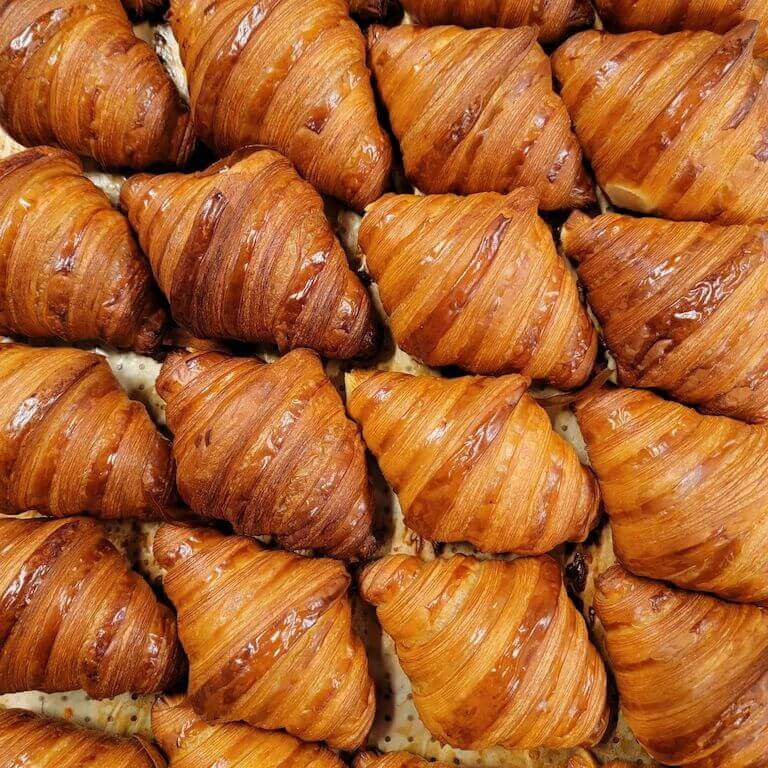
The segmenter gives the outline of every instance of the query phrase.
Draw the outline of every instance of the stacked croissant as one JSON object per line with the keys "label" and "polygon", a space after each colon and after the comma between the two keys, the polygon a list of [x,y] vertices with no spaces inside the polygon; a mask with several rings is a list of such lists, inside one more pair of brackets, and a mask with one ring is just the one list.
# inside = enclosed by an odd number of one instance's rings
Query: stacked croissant
{"label": "stacked croissant", "polygon": [[[544,749],[570,768],[625,767],[640,754],[610,748],[629,727],[644,761],[691,768],[768,768],[768,64],[768,4],[763,0],[593,0],[456,0],[146,0],[8,0],[0,5],[0,126],[22,149],[0,160],[0,479],[0,694],[82,691],[99,700],[127,693],[152,697],[151,728],[109,734],[0,703],[0,768],[420,768],[468,749],[475,764],[510,764],[516,749],[537,767]],[[381,645],[396,657],[427,738],[397,752],[374,664]],[[135,21],[166,16],[186,78],[184,95]],[[113,533],[130,518],[130,530],[150,533],[160,580],[135,567]],[[150,413],[120,370],[128,355],[139,355],[163,407]],[[575,551],[591,572],[573,580],[564,566]],[[119,178],[119,194],[104,194],[103,172]],[[608,567],[592,545],[612,541]]]}

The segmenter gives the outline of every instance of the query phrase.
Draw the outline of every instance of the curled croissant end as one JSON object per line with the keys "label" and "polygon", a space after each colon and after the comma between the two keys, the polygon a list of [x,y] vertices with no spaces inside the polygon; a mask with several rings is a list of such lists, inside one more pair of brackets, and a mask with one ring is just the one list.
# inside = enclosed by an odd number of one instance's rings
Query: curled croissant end
{"label": "curled croissant end", "polygon": [[683,587],[712,592],[734,601],[768,603],[768,558],[764,544],[768,529],[765,511],[768,506],[768,426],[750,426],[723,417],[703,416],[691,409],[639,390],[620,389],[605,391],[577,405],[576,412],[592,466],[597,474],[612,528],[614,546],[620,562],[637,574],[667,580]]}
{"label": "curled croissant end", "polygon": [[101,166],[143,168],[160,163],[184,165],[195,143],[189,113],[152,47],[137,37],[119,0],[58,0],[55,4],[42,0],[18,0],[0,11],[0,125],[23,145],[58,144],[76,153],[94,158]]}
{"label": "curled croissant end", "polygon": [[115,379],[104,357],[78,349],[29,347],[18,344],[0,344],[0,368],[0,513],[13,514],[34,510],[43,515],[57,517],[84,514],[105,518],[160,518],[173,501],[173,467],[169,442],[160,434],[141,403],[130,399]]}
{"label": "curled croissant end", "polygon": [[594,201],[593,188],[583,168],[581,152],[564,105],[552,88],[550,61],[536,41],[536,28],[464,30],[458,27],[423,27],[403,25],[385,31],[382,27],[369,28],[369,44],[372,67],[394,131],[399,140],[408,179],[423,193],[455,192],[461,194],[486,191],[508,192],[517,187],[529,186],[536,189],[540,207],[546,210],[583,206]]}
{"label": "curled croissant end", "polygon": [[83,689],[95,699],[112,697],[124,692],[151,693],[162,691],[177,681],[183,664],[172,611],[160,603],[148,584],[128,567],[121,553],[112,545],[97,522],[84,518],[60,520],[0,520],[0,590],[5,597],[0,609],[0,693],[34,690],[56,692]]}
{"label": "curled croissant end", "polygon": [[721,37],[709,32],[682,32],[664,36],[644,31],[615,36],[591,29],[571,37],[553,54],[552,65],[562,86],[561,95],[568,108],[581,143],[601,185],[615,206],[677,220],[715,221],[726,225],[768,221],[768,142],[765,135],[765,116],[768,111],[768,73],[753,57],[757,22],[745,22]]}
{"label": "curled croissant end", "polygon": [[680,591],[663,584],[634,577],[619,566],[613,566],[598,578],[594,608],[604,627],[607,652],[616,679],[623,713],[638,740],[654,758],[665,764],[699,768],[731,768],[761,765],[768,750],[768,613],[755,607],[727,603],[709,596]]}
{"label": "curled croissant end", "polygon": [[65,150],[41,147],[24,151],[0,161],[0,272],[4,277],[0,290],[0,333],[45,339],[56,338],[66,341],[98,340],[149,355],[158,347],[166,322],[166,313],[148,265],[124,217],[112,208],[103,192],[85,177],[80,159]]}
{"label": "curled croissant end", "polygon": [[596,522],[599,508],[599,491],[593,475],[581,465],[573,448],[554,432],[546,412],[526,392],[528,381],[520,376],[455,378],[415,377],[399,373],[354,370],[347,374],[347,405],[350,415],[362,425],[364,441],[376,457],[386,479],[397,493],[408,526],[426,539],[451,542],[468,541],[485,552],[545,553],[565,541],[583,541]]}
{"label": "curled croissant end", "polygon": [[237,532],[253,536],[267,534],[276,536],[283,547],[291,549],[316,549],[339,558],[366,557],[374,552],[376,543],[372,533],[373,496],[367,475],[364,447],[356,425],[346,417],[344,405],[316,355],[308,350],[294,350],[268,366],[257,359],[235,358],[215,352],[177,353],[166,359],[157,382],[157,391],[167,402],[167,423],[174,433],[173,454],[177,467],[177,483],[181,497],[194,511],[206,517],[228,520]]}
{"label": "curled croissant end", "polygon": [[208,721],[242,721],[267,730],[283,729],[305,741],[326,741],[332,748],[355,750],[363,744],[372,723],[375,706],[374,687],[368,672],[365,648],[352,629],[350,604],[347,593],[351,578],[339,561],[323,558],[305,558],[285,552],[267,550],[251,539],[224,535],[212,530],[165,524],[156,532],[153,549],[160,566],[167,569],[163,587],[177,609],[180,638],[190,662],[188,697],[197,714]]}
{"label": "curled croissant end", "polygon": [[378,755],[372,752],[364,752],[355,756],[352,764],[354,768],[450,768],[447,764],[439,762],[428,761],[417,755],[406,752],[394,752]]}
{"label": "curled croissant end", "polygon": [[606,675],[601,659],[589,641],[584,621],[566,594],[559,565],[549,557],[482,561],[461,555],[425,562],[415,556],[390,555],[365,567],[359,588],[364,599],[376,606],[380,625],[393,638],[401,666],[411,681],[415,705],[424,724],[438,739],[461,749],[481,749],[496,746],[523,749],[568,747],[599,742],[608,722]]}
{"label": "curled croissant end", "polygon": [[365,44],[359,28],[350,18],[347,0],[286,0],[266,6],[255,0],[223,0],[212,5],[208,0],[172,0],[170,19],[188,78],[195,124],[201,138],[221,156],[253,143],[271,146],[290,158],[301,174],[322,192],[336,196],[358,210],[380,196],[387,184],[393,156],[389,140],[378,122],[374,97],[365,60]]}
{"label": "curled croissant end", "polygon": [[174,318],[196,336],[276,343],[282,350],[307,346],[328,357],[347,358],[372,353],[378,340],[370,298],[354,273],[324,214],[322,199],[307,182],[303,181],[286,159],[274,151],[251,148],[217,163],[205,171],[192,174],[136,175],[122,186],[121,202],[149,258],[159,285],[168,298]]}
{"label": "curled croissant end", "polygon": [[402,349],[431,366],[457,365],[473,373],[492,374],[519,372],[533,379],[545,379],[562,390],[578,387],[586,381],[594,365],[597,349],[597,334],[579,298],[576,279],[557,252],[548,226],[537,214],[537,196],[531,188],[523,188],[504,196],[494,193],[480,193],[464,197],[449,195],[387,195],[368,207],[359,230],[359,244],[366,257],[367,268],[375,280],[395,338]]}
{"label": "curled croissant end", "polygon": [[726,227],[701,223],[673,222],[608,214],[592,219],[576,211],[563,226],[562,241],[566,254],[580,264],[578,273],[588,290],[588,301],[599,320],[607,344],[617,363],[621,385],[663,389],[679,400],[699,406],[702,410],[755,422],[768,421],[768,359],[764,346],[768,333],[768,228],[759,225]]}

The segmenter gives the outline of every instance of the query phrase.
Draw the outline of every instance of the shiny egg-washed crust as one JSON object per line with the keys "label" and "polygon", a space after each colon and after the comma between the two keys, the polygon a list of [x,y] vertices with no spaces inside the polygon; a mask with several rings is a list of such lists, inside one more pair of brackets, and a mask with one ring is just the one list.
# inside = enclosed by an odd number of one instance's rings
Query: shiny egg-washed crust
{"label": "shiny egg-washed crust", "polygon": [[[569,758],[565,768],[600,768],[601,764],[591,755],[586,751],[580,749]],[[621,761],[611,761],[604,764],[604,768],[633,768],[632,764]]]}
{"label": "shiny egg-washed crust", "polygon": [[563,390],[583,385],[592,371],[597,351],[597,333],[581,303],[574,275],[556,250],[549,227],[537,214],[537,198],[533,188],[520,188],[508,194],[480,193],[464,197],[449,195],[387,195],[367,208],[358,235],[368,271],[374,278],[395,339],[401,348],[431,366],[457,365],[471,372],[488,375],[519,372],[533,379],[544,379]]}
{"label": "shiny egg-washed crust", "polygon": [[579,276],[587,288],[587,298],[600,323],[604,339],[617,364],[619,382],[625,386],[664,389],[675,399],[695,405],[707,412],[760,423],[768,418],[768,225],[723,226],[606,214],[592,219],[580,212],[574,212],[563,227],[561,237],[566,255],[579,263]]}
{"label": "shiny egg-washed crust", "polygon": [[598,579],[594,608],[605,630],[607,654],[617,682],[622,709],[639,741],[662,763],[690,768],[757,768],[764,765],[768,747],[768,613],[755,607],[724,602],[714,597],[677,590],[662,583],[637,578],[615,564]]}
{"label": "shiny egg-washed crust", "polygon": [[346,415],[340,396],[325,373],[318,357],[308,350],[294,350],[268,366],[255,358],[237,358],[215,352],[173,353],[166,361],[157,380],[157,391],[166,401],[167,424],[174,434],[173,449],[180,495],[194,511],[206,517],[228,520],[236,532],[248,535],[274,534],[282,546],[289,549],[314,549],[342,559],[372,555],[376,543],[372,533],[373,497],[367,473],[364,447],[357,427]]}
{"label": "shiny egg-washed crust", "polygon": [[400,26],[388,30],[378,25],[368,28],[370,57],[378,88],[389,113],[392,128],[400,143],[406,174],[411,182],[423,193],[455,192],[461,194],[485,191],[508,192],[516,187],[530,186],[536,189],[540,207],[547,210],[583,206],[595,200],[592,186],[583,168],[581,149],[571,129],[570,118],[562,101],[553,91],[550,61],[536,41],[536,28],[466,30],[453,26],[430,27]]}
{"label": "shiny egg-washed crust", "polygon": [[125,218],[113,209],[104,193],[84,176],[81,160],[66,150],[41,147],[14,154],[0,163],[0,333],[28,337],[69,341],[99,340],[120,348],[133,348],[142,353],[151,353],[158,345],[167,317],[148,265]]}
{"label": "shiny egg-washed crust", "polygon": [[325,741],[333,748],[352,750],[363,745],[373,720],[375,705],[374,687],[368,672],[365,648],[352,629],[350,604],[347,593],[351,578],[340,562],[326,558],[306,558],[282,551],[267,550],[251,539],[224,535],[213,530],[165,524],[156,532],[153,549],[160,565],[167,570],[162,585],[177,610],[180,638],[190,662],[188,699],[200,716],[209,721],[244,721],[256,727],[285,730],[306,741]]}
{"label": "shiny egg-washed crust", "polygon": [[408,752],[394,752],[378,755],[372,752],[364,752],[355,756],[352,764],[354,768],[453,768],[447,764],[438,762],[430,762],[419,756]]}
{"label": "shiny egg-washed crust", "polygon": [[184,165],[194,143],[189,113],[151,46],[136,37],[123,7],[118,0],[13,0],[0,9],[0,123],[11,136],[26,146],[57,144],[79,154],[93,157],[101,166],[143,168],[159,163]]}
{"label": "shiny egg-washed crust", "polygon": [[407,526],[428,540],[447,542],[469,541],[485,552],[546,553],[565,541],[584,540],[598,518],[599,494],[595,478],[580,463],[574,450],[553,429],[545,411],[526,392],[528,381],[520,376],[442,378],[376,371],[353,370],[346,375],[347,407],[352,417],[362,425],[364,441],[376,457],[383,474],[398,495]]}
{"label": "shiny egg-washed crust", "polygon": [[0,609],[0,693],[36,690],[51,692],[83,689],[96,699],[110,697],[124,692],[147,693],[163,691],[178,681],[182,660],[173,614],[167,606],[160,604],[149,585],[127,565],[123,557],[107,539],[99,523],[82,517],[51,521],[0,519],[0,593],[4,596]]}
{"label": "shiny egg-washed crust", "polygon": [[63,347],[30,347],[19,344],[0,344],[0,513],[14,514],[31,510],[53,517],[86,514],[106,518],[131,517],[163,517],[173,497],[173,468],[169,443],[156,429],[143,405],[130,399],[114,378],[104,357],[90,352]]}
{"label": "shiny egg-washed crust", "polygon": [[375,606],[382,628],[395,642],[398,658],[413,687],[414,702],[424,724],[440,740],[468,750],[498,745],[523,749],[545,746],[557,748],[598,743],[608,724],[606,675],[602,660],[590,642],[584,621],[566,594],[559,565],[549,557],[483,561],[459,555],[426,563],[416,556],[392,555],[368,565],[360,578],[361,597]]}
{"label": "shiny egg-washed crust", "polygon": [[379,125],[369,72],[365,63],[365,43],[358,26],[349,18],[347,0],[172,0],[170,19],[188,78],[195,124],[201,138],[221,156],[249,144],[264,144],[279,150],[291,160],[301,174],[322,192],[336,196],[358,210],[377,198],[386,186],[393,156],[387,135]]}
{"label": "shiny egg-washed crust", "polygon": [[150,261],[158,283],[169,300],[174,320],[198,337],[276,343],[282,351],[296,347],[309,347],[328,357],[345,358],[372,352],[378,340],[370,298],[354,273],[325,216],[321,197],[280,154],[271,150],[251,148],[239,151],[196,174],[133,175],[122,187],[121,202]]}
{"label": "shiny egg-washed crust", "polygon": [[682,587],[713,592],[733,601],[768,603],[768,555],[764,546],[768,528],[768,425],[747,425],[724,417],[707,416],[646,391],[627,389],[606,390],[577,405],[577,415],[592,466],[597,474],[612,528],[614,544],[619,561],[636,574],[670,581]]}
{"label": "shiny egg-washed crust", "polygon": [[764,66],[753,58],[757,22],[746,22],[722,36],[709,32],[681,32],[663,36],[643,31],[614,36],[591,29],[569,38],[552,56],[553,67],[581,143],[603,190],[616,206],[678,220],[716,221],[724,224],[768,221],[768,75]]}

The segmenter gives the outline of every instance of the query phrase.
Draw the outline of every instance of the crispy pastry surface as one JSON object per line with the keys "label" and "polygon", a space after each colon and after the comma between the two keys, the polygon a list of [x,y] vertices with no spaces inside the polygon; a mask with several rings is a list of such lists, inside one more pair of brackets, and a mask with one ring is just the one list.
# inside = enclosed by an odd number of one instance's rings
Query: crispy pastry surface
{"label": "crispy pastry surface", "polygon": [[379,755],[372,752],[363,752],[356,755],[353,761],[353,768],[450,768],[446,763],[434,762],[426,760],[415,754],[407,752],[392,752]]}

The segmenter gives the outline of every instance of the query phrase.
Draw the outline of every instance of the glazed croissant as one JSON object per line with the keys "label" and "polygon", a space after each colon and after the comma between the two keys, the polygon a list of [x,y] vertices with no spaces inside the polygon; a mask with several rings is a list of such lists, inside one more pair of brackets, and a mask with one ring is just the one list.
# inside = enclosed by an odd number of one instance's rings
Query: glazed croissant
{"label": "glazed croissant", "polygon": [[605,669],[596,649],[590,644],[584,621],[566,594],[558,564],[548,557],[482,561],[461,555],[425,562],[414,556],[392,555],[370,564],[363,573],[360,587],[363,598],[377,607],[377,615],[385,632],[394,640],[398,658],[413,687],[413,701],[425,726],[441,741],[463,749],[481,749],[495,745],[530,750],[542,746],[560,748],[597,743],[605,730],[608,718]]}
{"label": "glazed croissant", "polygon": [[707,32],[682,32],[664,36],[645,31],[613,36],[594,30],[582,32],[567,40],[552,56],[553,67],[562,86],[561,95],[570,113],[586,156],[590,159],[600,185],[616,206],[678,220],[716,221],[724,224],[768,221],[768,145],[765,118],[768,108],[768,76],[764,67],[753,58],[757,22],[748,22],[721,36]]}
{"label": "glazed croissant", "polygon": [[27,768],[165,768],[166,762],[155,747],[140,737],[121,738],[90,730],[81,729],[66,721],[48,718],[19,709],[2,709],[0,713],[0,768],[13,768],[23,766]]}
{"label": "glazed croissant", "polygon": [[[579,750],[569,758],[566,768],[599,768],[600,764],[588,753],[584,750]],[[621,761],[611,761],[605,764],[603,768],[632,768],[631,764]]]}
{"label": "glazed croissant", "polygon": [[347,374],[347,405],[350,414],[362,425],[364,440],[379,462],[383,474],[398,495],[407,526],[426,539],[451,542],[468,541],[485,552],[546,553],[564,541],[584,541],[597,519],[600,498],[595,478],[580,463],[573,448],[554,432],[546,412],[526,392],[528,381],[516,374],[497,378],[465,377],[450,379],[377,371],[356,370]]}
{"label": "glazed croissant", "polygon": [[355,756],[353,763],[353,768],[450,768],[447,764],[438,762],[428,761],[422,758],[417,755],[406,752],[391,752],[380,755],[370,752],[364,752]]}
{"label": "glazed croissant", "polygon": [[124,692],[149,693],[161,691],[177,680],[181,666],[181,655],[172,611],[159,603],[148,583],[128,567],[123,557],[107,538],[98,522],[84,518],[48,521],[0,519],[0,581],[4,598],[0,608],[0,693],[36,690],[51,692],[83,689],[94,699],[108,698]]}
{"label": "glazed croissant", "polygon": [[712,592],[734,601],[768,603],[768,554],[766,550],[768,495],[768,426],[750,426],[723,417],[703,416],[691,409],[640,390],[620,389],[602,392],[577,405],[577,416],[592,465],[598,476],[606,508],[610,518],[616,555],[625,566],[637,574],[670,581],[683,587]]}
{"label": "glazed croissant", "polygon": [[81,162],[68,151],[42,147],[15,154],[0,163],[0,333],[72,341],[97,339],[117,347],[132,348],[141,353],[151,353],[158,345],[167,318],[148,266],[124,217],[112,208],[103,192],[84,176]]}
{"label": "glazed croissant", "polygon": [[136,37],[120,0],[12,0],[0,9],[0,108],[0,125],[16,140],[24,145],[57,144],[78,154],[93,157],[101,166],[141,168],[160,163],[184,164],[195,143],[189,113],[151,46]]}
{"label": "glazed croissant", "polygon": [[104,518],[133,517],[163,517],[173,498],[173,469],[168,441],[156,430],[143,405],[130,399],[116,381],[104,357],[85,351],[63,347],[40,348],[0,343],[0,514],[12,514],[32,510],[48,516],[60,517],[85,513]]}
{"label": "glazed croissant", "polygon": [[345,558],[371,555],[376,544],[371,531],[373,500],[366,469],[364,447],[355,424],[346,417],[342,401],[314,352],[296,349],[269,366],[254,358],[238,359],[214,352],[176,353],[167,359],[157,380],[157,391],[167,402],[166,418],[175,435],[173,449],[180,495],[191,508],[203,516],[228,520],[237,532],[252,536],[275,534],[282,546],[291,549],[317,549],[334,556]]}
{"label": "glazed croissant", "polygon": [[226,536],[213,530],[163,524],[155,536],[154,553],[160,565],[167,569],[163,587],[177,609],[180,638],[190,662],[189,701],[199,715],[209,721],[243,721],[260,728],[285,730],[306,741],[327,741],[332,748],[351,750],[361,747],[373,721],[375,702],[364,646],[352,630],[350,605],[347,593],[351,578],[339,561],[322,558],[307,558],[281,551],[271,551],[244,537]]}
{"label": "glazed croissant", "polygon": [[768,227],[758,225],[722,226],[605,214],[592,220],[576,211],[563,226],[562,241],[566,255],[580,263],[579,275],[588,289],[588,301],[600,321],[605,340],[618,365],[619,380],[623,385],[664,389],[678,400],[699,406],[703,410],[756,422],[768,420],[768,358],[765,347],[768,336]]}
{"label": "glazed croissant", "polygon": [[271,0],[267,5],[256,0],[221,0],[212,5],[208,0],[171,0],[171,22],[188,78],[195,125],[201,138],[221,156],[250,144],[267,144],[287,156],[303,176],[323,193],[334,195],[358,210],[380,195],[387,183],[392,159],[389,139],[378,123],[369,71],[366,67],[364,39],[355,23],[349,18],[347,0]]}
{"label": "glazed croissant", "polygon": [[368,207],[359,230],[359,245],[365,255],[368,270],[375,279],[397,343],[404,350],[431,366],[458,365],[472,373],[499,374],[517,371],[535,379],[546,379],[554,386],[567,389],[583,385],[593,368],[597,349],[597,334],[580,300],[574,276],[555,248],[549,227],[537,215],[537,195],[528,187],[503,196],[496,193],[480,193],[463,198],[451,195],[387,195]]}
{"label": "glazed croissant", "polygon": [[152,727],[154,736],[168,757],[170,768],[344,768],[344,765],[334,753],[317,745],[304,743],[287,733],[258,730],[242,723],[208,724],[198,718],[193,709],[182,697],[159,698],[152,707]]}
{"label": "glazed croissant", "polygon": [[608,656],[616,678],[622,710],[637,739],[653,757],[666,764],[698,768],[741,768],[763,766],[768,748],[768,613],[755,607],[723,602],[713,597],[676,590],[661,583],[637,578],[615,565],[598,578],[594,608],[605,629]]}
{"label": "glazed croissant", "polygon": [[239,339],[248,342],[274,342],[283,350],[301,346],[313,348],[325,356],[345,358],[372,352],[376,338],[371,302],[363,286],[350,269],[345,255],[324,215],[322,199],[295,171],[285,158],[273,151],[252,149],[235,154],[196,174],[135,175],[123,185],[120,198],[162,289],[168,298],[174,318],[198,337]]}
{"label": "glazed croissant", "polygon": [[536,28],[462,30],[458,27],[423,27],[404,25],[387,30],[379,26],[369,28],[370,57],[380,93],[388,109],[392,129],[399,140],[407,178],[423,193],[455,192],[461,194],[484,191],[508,192],[516,187],[531,186],[538,192],[540,207],[547,210],[582,206],[595,200],[592,186],[583,168],[581,150],[571,128],[570,118],[560,98],[553,92],[550,62],[536,41]]}

